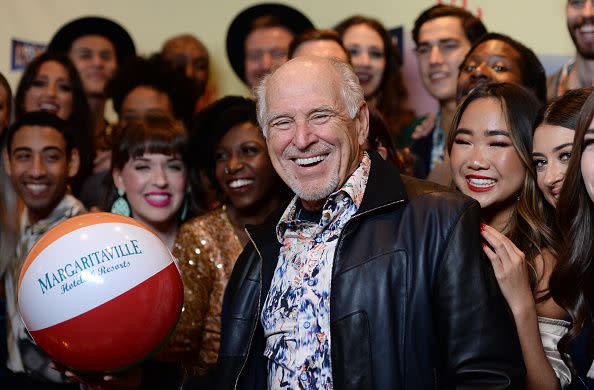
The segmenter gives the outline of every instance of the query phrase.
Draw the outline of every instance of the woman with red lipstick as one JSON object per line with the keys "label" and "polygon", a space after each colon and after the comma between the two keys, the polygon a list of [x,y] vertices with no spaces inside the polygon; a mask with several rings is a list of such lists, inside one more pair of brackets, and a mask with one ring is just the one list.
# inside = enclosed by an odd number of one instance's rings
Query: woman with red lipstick
{"label": "woman with red lipstick", "polygon": [[398,142],[398,146],[405,146],[403,132],[415,118],[414,112],[405,106],[408,93],[403,83],[400,72],[400,60],[397,49],[390,34],[380,22],[375,19],[359,16],[353,16],[338,24],[335,29],[342,38],[344,46],[349,50],[351,57],[351,63],[358,77],[368,104],[377,108],[388,123],[391,134]]}
{"label": "woman with red lipstick", "polygon": [[556,342],[567,330],[569,323],[563,320],[567,314],[551,299],[548,289],[548,280],[556,262],[556,246],[551,246],[547,236],[542,233],[547,228],[536,206],[535,198],[538,194],[531,154],[532,148],[532,128],[540,105],[531,92],[517,85],[501,83],[476,87],[458,107],[447,142],[451,171],[454,183],[460,191],[477,200],[481,205],[484,222],[481,226],[484,251],[492,265],[501,290],[509,305],[515,321],[527,371],[526,389],[557,389],[568,385],[571,381],[571,374],[556,348]]}

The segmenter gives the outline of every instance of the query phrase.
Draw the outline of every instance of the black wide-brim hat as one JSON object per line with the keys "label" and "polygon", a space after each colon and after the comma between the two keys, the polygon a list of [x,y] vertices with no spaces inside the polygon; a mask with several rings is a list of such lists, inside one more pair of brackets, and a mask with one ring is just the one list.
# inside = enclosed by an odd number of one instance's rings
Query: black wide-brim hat
{"label": "black wide-brim hat", "polygon": [[245,77],[244,59],[245,57],[245,40],[251,29],[253,21],[260,17],[270,15],[279,19],[280,23],[297,36],[306,30],[314,28],[312,22],[303,14],[299,11],[286,5],[274,3],[265,3],[252,6],[245,9],[237,15],[230,25],[227,32],[226,43],[227,56],[232,67],[239,78],[246,82]]}
{"label": "black wide-brim hat", "polygon": [[51,52],[57,52],[68,53],[74,41],[82,36],[95,35],[103,36],[113,44],[116,52],[117,60],[118,64],[122,64],[125,59],[136,54],[134,42],[128,32],[120,25],[112,20],[101,17],[90,16],[92,17],[83,17],[69,22],[64,25],[55,33],[48,46],[47,50]]}

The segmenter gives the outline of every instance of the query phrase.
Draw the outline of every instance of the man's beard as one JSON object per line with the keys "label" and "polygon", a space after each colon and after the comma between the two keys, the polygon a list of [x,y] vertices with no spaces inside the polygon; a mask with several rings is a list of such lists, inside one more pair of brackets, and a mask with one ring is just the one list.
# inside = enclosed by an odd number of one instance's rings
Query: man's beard
{"label": "man's beard", "polygon": [[572,40],[577,51],[582,58],[589,60],[594,60],[594,41],[588,44],[582,44],[577,36],[579,33],[579,29],[585,24],[589,24],[594,25],[594,18],[592,17],[584,18],[580,17],[572,24],[568,24],[568,29]]}

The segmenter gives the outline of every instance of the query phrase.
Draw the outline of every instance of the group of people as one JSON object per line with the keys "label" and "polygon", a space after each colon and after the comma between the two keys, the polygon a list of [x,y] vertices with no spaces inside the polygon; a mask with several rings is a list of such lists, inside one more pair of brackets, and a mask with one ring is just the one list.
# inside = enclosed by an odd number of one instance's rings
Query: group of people
{"label": "group of people", "polygon": [[[101,17],[84,17],[67,23],[56,32],[45,51],[27,66],[13,96],[7,81],[0,76],[0,126],[2,133],[0,212],[0,273],[2,277],[0,338],[1,388],[76,389],[185,388],[255,389],[594,388],[594,291],[594,46],[590,37],[594,24],[594,0],[567,1],[568,28],[577,50],[575,58],[547,81],[542,65],[532,50],[507,35],[488,31],[482,21],[461,7],[439,4],[420,12],[412,32],[421,79],[427,91],[440,102],[438,112],[420,115],[408,107],[396,43],[378,20],[356,14],[331,28],[317,30],[302,12],[282,4],[259,4],[243,10],[232,20],[227,33],[227,55],[234,71],[253,91],[253,97],[227,96],[211,102],[208,90],[209,59],[205,44],[187,33],[166,40],[160,53],[147,57],[136,56],[133,39],[121,25]],[[25,256],[40,236],[66,218],[93,211],[107,211],[133,217],[153,230],[172,252],[184,282],[184,307],[176,328],[161,350],[140,364],[123,372],[96,374],[74,372],[54,361],[33,342],[18,315],[16,286]],[[116,124],[105,120],[106,101],[111,100],[119,119]]]}

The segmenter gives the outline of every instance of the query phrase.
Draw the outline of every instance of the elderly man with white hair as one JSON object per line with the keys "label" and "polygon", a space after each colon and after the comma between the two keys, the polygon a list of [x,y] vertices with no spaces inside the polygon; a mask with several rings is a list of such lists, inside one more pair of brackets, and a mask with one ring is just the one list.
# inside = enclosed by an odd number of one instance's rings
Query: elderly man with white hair
{"label": "elderly man with white hair", "polygon": [[218,369],[219,389],[356,389],[515,388],[522,385],[524,369],[515,329],[488,262],[482,258],[478,204],[468,197],[427,182],[403,176],[376,154],[363,149],[368,130],[368,110],[358,81],[350,66],[336,60],[317,57],[297,57],[264,78],[256,89],[259,119],[274,168],[296,194],[288,206],[271,215],[263,225],[247,227],[251,241],[237,261],[226,292]]}

